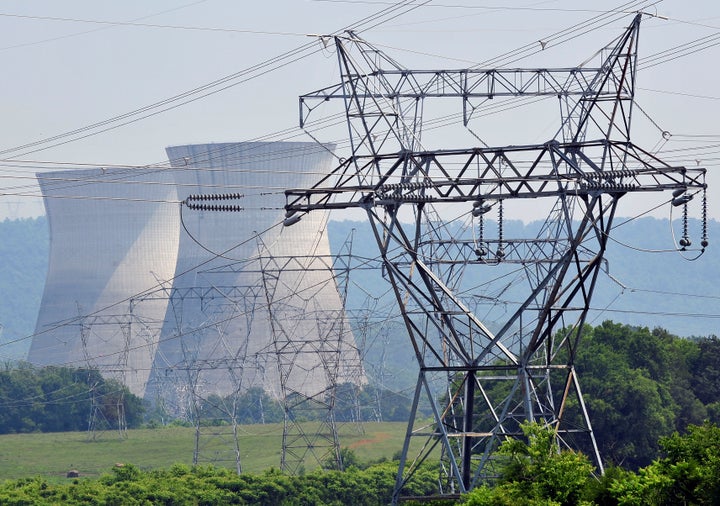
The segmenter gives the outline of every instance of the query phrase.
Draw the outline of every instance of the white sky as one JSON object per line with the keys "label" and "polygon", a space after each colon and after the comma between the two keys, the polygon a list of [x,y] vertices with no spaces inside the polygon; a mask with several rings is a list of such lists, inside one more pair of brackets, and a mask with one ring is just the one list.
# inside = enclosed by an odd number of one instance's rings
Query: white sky
{"label": "white sky", "polygon": [[[338,82],[336,58],[307,34],[330,34],[382,9],[403,2],[372,0],[268,0],[261,2],[230,0],[126,0],[119,2],[88,0],[3,1],[0,5],[0,59],[2,63],[0,152],[0,218],[42,215],[42,204],[33,180],[35,171],[89,164],[93,166],[156,164],[165,160],[164,146],[176,144],[251,140],[295,126],[293,133],[275,136],[274,140],[311,140],[297,136],[298,95]],[[642,2],[555,0],[524,0],[484,2],[480,0],[414,0],[417,8],[360,34],[409,68],[466,68],[528,44],[538,44],[534,55],[512,64],[517,67],[576,67],[617,36],[632,21],[633,12],[606,26],[577,31],[570,41],[540,49],[539,40],[617,7],[632,3],[634,12]],[[716,0],[669,0],[643,3],[644,11],[668,18],[646,16],[641,27],[637,102],[657,126],[644,118],[636,123],[633,140],[651,151],[665,129],[672,135],[661,156],[674,164],[699,165],[709,168],[710,216],[720,220],[720,77],[720,3]],[[15,148],[131,112],[243,70],[314,40],[316,50],[308,57],[274,71],[253,74],[253,79],[228,81],[234,86],[190,103],[90,137],[32,153]],[[543,118],[496,118],[486,134],[514,144],[519,122],[537,137],[523,141],[542,142],[554,134],[554,125]],[[643,69],[642,59],[694,41],[700,42],[673,57],[665,53],[660,64]],[[51,162],[47,164],[16,164],[13,159]],[[627,214],[642,212],[639,204]]]}

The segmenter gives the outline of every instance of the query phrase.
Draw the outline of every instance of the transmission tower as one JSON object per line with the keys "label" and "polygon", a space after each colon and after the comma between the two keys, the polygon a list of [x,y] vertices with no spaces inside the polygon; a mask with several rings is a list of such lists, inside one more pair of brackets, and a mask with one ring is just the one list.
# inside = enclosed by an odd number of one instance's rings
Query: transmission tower
{"label": "transmission tower", "polygon": [[[117,315],[83,315],[79,317],[80,335],[83,356],[90,376],[95,369],[104,376],[109,376],[118,381],[122,389],[115,393],[114,400],[113,420],[107,418],[111,413],[105,399],[109,392],[105,392],[101,398],[97,390],[97,381],[90,384],[90,391],[91,409],[88,422],[88,439],[95,441],[101,432],[115,427],[119,437],[123,439],[127,438],[127,426],[125,414],[125,388],[127,384],[128,356],[132,333],[132,325],[133,315],[130,313]],[[114,358],[112,353],[104,357],[102,350],[106,350],[111,347],[116,349],[118,342],[122,343]],[[117,331],[103,332],[98,332],[97,327],[114,329]]]}
{"label": "transmission tower", "polygon": [[[705,199],[705,169],[669,165],[631,141],[630,128],[634,99],[640,14],[620,37],[604,50],[602,63],[596,68],[407,70],[353,33],[333,37],[342,82],[300,97],[301,128],[308,124],[308,117],[325,103],[338,99],[345,107],[351,153],[313,187],[286,190],[286,225],[292,225],[309,212],[353,208],[365,210],[376,239],[385,273],[395,293],[419,368],[411,416],[403,446],[393,502],[399,501],[419,465],[430,459],[440,459],[440,496],[467,492],[479,483],[497,476],[497,446],[507,437],[522,436],[520,423],[535,420],[553,429],[562,445],[588,450],[602,473],[602,465],[574,363],[577,349],[620,199],[626,195],[663,191],[671,205],[687,207],[696,194]],[[424,103],[436,97],[460,99],[466,127],[485,101],[502,97],[552,96],[561,102],[561,116],[556,137],[540,144],[425,150],[421,141]],[[520,301],[506,301],[507,313],[489,324],[475,312],[463,284],[465,270],[480,270],[492,293],[501,293],[497,279],[512,275],[526,283]],[[508,208],[531,199],[534,204],[549,203],[547,218],[533,237],[508,237],[503,229]],[[433,423],[424,423],[417,410],[421,402],[433,411]],[[497,213],[497,228],[491,231],[480,220],[489,213]],[[458,211],[465,221],[447,222],[445,216]],[[698,251],[708,246],[705,226]],[[686,236],[680,246],[690,249],[692,241]]]}
{"label": "transmission tower", "polygon": [[[286,256],[274,255],[258,236],[258,260],[242,268],[246,272],[258,269],[262,280],[279,374],[284,418],[282,445],[281,470],[296,474],[307,466],[322,465],[343,469],[336,413],[338,387],[342,381],[352,384],[355,406],[359,388],[364,382],[364,373],[357,349],[352,348],[351,330],[344,311],[346,295],[343,275],[348,273],[347,268],[339,277],[342,303],[339,309],[328,309],[321,306],[319,293],[325,290],[337,290],[335,271],[338,257],[316,256]],[[304,273],[319,271],[327,275],[311,278],[320,282],[310,285],[303,277]]]}
{"label": "transmission tower", "polygon": [[[253,358],[247,352],[258,302],[263,294],[258,285],[238,286],[204,286],[175,288],[163,287],[138,296],[135,303],[151,300],[167,300],[171,316],[175,318],[174,327],[176,334],[170,338],[180,340],[179,356],[164,356],[156,362],[164,365],[151,378],[157,391],[157,402],[170,402],[176,414],[183,414],[195,425],[195,441],[193,453],[193,465],[207,463],[234,467],[239,475],[242,471],[238,424],[240,398],[254,378],[247,378],[247,362]],[[183,321],[183,305],[188,301],[199,305],[203,320]],[[240,320],[243,324],[234,326],[231,335],[227,325]]]}
{"label": "transmission tower", "polygon": [[[344,309],[347,282],[343,281],[350,271],[351,246],[346,242],[346,254],[338,256],[314,254],[314,244],[319,243],[321,235],[313,231],[310,236],[300,239],[311,247],[309,254],[275,255],[275,245],[267,246],[260,235],[256,233],[257,253],[248,258],[197,272],[210,281],[215,274],[226,280],[228,275],[256,281],[265,303],[248,310],[257,319],[261,313],[268,319],[263,323],[270,334],[268,344],[258,352],[268,359],[272,356],[277,381],[263,382],[264,387],[280,387],[274,393],[283,406],[284,416],[281,469],[297,474],[309,465],[328,465],[343,469],[335,411],[339,385],[352,387],[352,401],[360,431],[359,389],[366,383],[364,371]],[[211,211],[240,211],[242,206],[217,204],[213,201],[238,198],[237,194],[205,194],[188,196],[184,203],[190,210]],[[340,295],[335,279],[340,279]],[[335,304],[339,294],[342,304]]]}

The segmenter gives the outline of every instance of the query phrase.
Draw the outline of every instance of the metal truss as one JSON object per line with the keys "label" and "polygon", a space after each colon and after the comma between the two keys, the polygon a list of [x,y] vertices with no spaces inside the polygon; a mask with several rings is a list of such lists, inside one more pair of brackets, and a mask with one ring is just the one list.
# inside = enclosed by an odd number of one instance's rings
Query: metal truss
{"label": "metal truss", "polygon": [[[705,197],[705,169],[669,165],[631,142],[630,127],[634,98],[640,14],[620,37],[605,49],[603,59],[597,68],[452,70],[407,70],[352,33],[334,38],[342,82],[300,97],[301,127],[321,102],[339,100],[345,108],[351,153],[313,187],[286,190],[286,225],[293,225],[305,212],[357,208],[366,212],[378,246],[385,273],[395,293],[419,369],[411,416],[402,451],[393,502],[399,501],[422,462],[440,460],[439,495],[460,494],[497,475],[497,447],[507,437],[521,436],[520,423],[534,420],[554,429],[561,444],[589,452],[599,470],[603,469],[575,365],[575,357],[620,199],[630,194],[672,192],[666,201],[685,208],[696,194]],[[560,99],[560,120],[556,136],[541,144],[437,150],[424,149],[421,139],[424,101],[441,97],[461,97],[465,125],[477,109],[476,102],[499,96],[554,96]],[[503,213],[519,202],[548,203],[545,223],[530,237],[509,237],[504,229]],[[465,273],[472,269],[483,284],[468,287]],[[418,414],[419,406],[429,407],[433,415],[429,423]],[[485,219],[496,212],[497,229],[491,232]],[[512,283],[524,285],[511,296],[505,291]],[[451,213],[459,213],[460,219],[446,220]],[[708,245],[703,232],[702,250]]]}
{"label": "metal truss", "polygon": [[[255,265],[244,265],[244,273],[258,269],[262,279],[279,372],[284,419],[281,465],[283,471],[298,474],[307,466],[330,466],[341,471],[344,467],[335,412],[339,382],[342,377],[364,378],[364,374],[357,350],[350,350],[348,336],[352,332],[343,310],[347,294],[345,277],[350,273],[347,266],[334,273],[333,268],[341,257],[287,256],[273,255],[258,236],[258,256]],[[335,283],[336,276],[343,281],[339,284],[342,306],[336,310],[319,307],[315,295],[328,283]],[[328,277],[319,285],[297,284],[297,276],[292,273],[298,270],[302,272],[320,271],[328,273]],[[354,385],[354,405],[358,404],[357,391],[360,385]]]}
{"label": "metal truss", "polygon": [[[96,369],[105,376],[109,375],[118,381],[122,385],[126,385],[126,376],[128,369],[128,357],[133,329],[133,321],[140,323],[130,312],[129,314],[79,316],[76,321],[80,328],[80,337],[83,356],[88,369]],[[104,403],[98,397],[97,384],[90,384],[91,410],[88,421],[88,438],[93,441],[98,439],[101,433],[109,429],[114,429],[122,440],[127,438],[127,426],[124,407],[124,390],[119,391],[115,399],[115,420],[108,420]],[[118,352],[108,354],[100,359],[96,351],[91,352],[89,348],[102,349],[107,353],[114,343],[122,343]],[[110,335],[105,332],[97,332],[98,327],[105,329],[110,328],[116,330]],[[121,339],[116,339],[119,331]]]}
{"label": "metal truss", "polygon": [[[133,305],[149,300],[168,300],[182,344],[182,361],[172,366],[171,383],[177,388],[176,372],[186,373],[183,383],[189,387],[189,414],[196,427],[193,463],[222,463],[234,460],[238,473],[241,473],[240,448],[237,431],[237,400],[244,390],[243,370],[248,359],[247,347],[253,320],[263,310],[270,321],[271,345],[257,353],[265,364],[273,360],[280,376],[280,398],[285,412],[280,466],[285,471],[298,474],[307,465],[331,465],[343,469],[334,410],[339,377],[365,377],[360,361],[347,358],[347,334],[351,332],[343,310],[331,310],[317,306],[313,296],[328,284],[349,274],[350,250],[338,256],[273,256],[258,237],[259,256],[214,267],[198,272],[210,280],[213,275],[241,274],[253,282],[246,286],[162,287],[132,300]],[[212,385],[205,384],[204,373],[226,371],[232,378],[233,394],[215,403],[214,408],[223,412],[232,422],[228,427],[217,427],[210,424],[202,408],[207,407]],[[212,358],[203,357],[202,346],[208,346],[204,331],[211,328],[220,333],[227,323],[235,318],[244,318],[248,335],[231,346],[221,337]],[[202,312],[208,318],[202,322],[182,322],[183,306],[186,300],[199,301]],[[298,272],[306,273],[310,271],[328,272],[327,278],[318,285],[297,287]],[[346,283],[340,282],[341,298],[345,301]],[[317,380],[324,385],[319,391],[311,385]]]}
{"label": "metal truss", "polygon": [[[226,325],[235,318],[246,318],[245,327],[249,335],[256,307],[262,295],[260,286],[235,286],[220,286],[161,287],[138,296],[131,301],[132,307],[150,300],[167,300],[172,314],[175,318],[175,328],[179,335],[172,337],[180,340],[182,352],[180,362],[168,366],[169,373],[163,379],[169,382],[179,406],[187,401],[188,414],[195,427],[195,436],[192,465],[207,463],[234,467],[239,475],[242,471],[241,454],[238,429],[239,400],[244,391],[244,368],[248,360],[247,347],[249,336],[231,338],[227,336]],[[198,303],[205,318],[202,322],[182,322],[183,306],[188,300]],[[217,380],[219,375],[231,385],[230,395],[212,395],[214,386],[207,384],[211,373]],[[219,414],[230,423],[218,425],[212,422]],[[216,336],[214,343],[208,343],[207,332],[212,331]],[[167,398],[168,392],[161,392],[159,396]],[[187,392],[177,391],[187,387]]]}

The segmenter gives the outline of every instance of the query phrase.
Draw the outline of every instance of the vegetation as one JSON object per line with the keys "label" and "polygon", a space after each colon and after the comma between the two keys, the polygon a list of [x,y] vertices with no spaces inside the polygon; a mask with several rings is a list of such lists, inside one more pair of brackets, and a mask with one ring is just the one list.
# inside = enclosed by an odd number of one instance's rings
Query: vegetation
{"label": "vegetation", "polygon": [[657,457],[661,438],[677,431],[684,431],[689,424],[701,424],[706,420],[720,424],[720,384],[717,380],[720,373],[720,340],[716,337],[684,339],[672,335],[661,329],[650,330],[609,322],[605,322],[595,328],[587,327],[582,344],[579,348],[576,365],[602,457],[608,462],[629,469],[637,469],[648,464]]}
{"label": "vegetation", "polygon": [[501,445],[500,452],[507,459],[496,486],[481,486],[465,495],[463,504],[470,506],[520,506],[611,505],[626,506],[717,505],[720,497],[720,427],[709,423],[698,426],[690,426],[686,435],[676,433],[659,441],[664,455],[636,473],[612,467],[601,479],[592,478],[589,472],[592,467],[584,455],[569,451],[559,452],[553,432],[533,424],[523,426],[527,441],[510,440]]}
{"label": "vegetation", "polygon": [[554,433],[536,424],[527,424],[522,427],[527,441],[516,439],[507,440],[499,447],[498,456],[504,463],[501,467],[499,482],[495,487],[484,485],[467,494],[464,503],[469,506],[477,506],[526,505],[530,506],[567,505],[579,504],[586,494],[593,467],[585,455],[569,451],[558,452]]}
{"label": "vegetation", "polygon": [[[334,415],[336,422],[408,421],[411,404],[410,399],[391,391],[368,385],[360,389],[354,384],[346,383],[337,386]],[[259,387],[252,387],[235,399],[231,396],[223,398],[215,394],[211,394],[204,399],[200,407],[200,416],[204,424],[215,425],[231,423],[230,413],[236,413],[236,423],[241,424],[254,424],[277,423],[284,419],[283,406]],[[296,419],[303,421],[322,420],[327,414],[326,406],[317,406],[317,409],[308,408],[294,413]],[[154,426],[158,425],[158,420],[165,420],[168,416],[157,408],[149,412],[149,423]],[[302,404],[299,399],[296,404]]]}
{"label": "vegetation", "polygon": [[169,469],[144,472],[132,465],[114,467],[111,472],[94,481],[75,480],[65,485],[53,485],[40,478],[19,480],[5,483],[0,489],[0,503],[11,505],[29,504],[38,505],[69,504],[128,505],[162,504],[183,505],[216,505],[220,504],[257,505],[305,505],[309,504],[344,505],[384,505],[389,503],[393,490],[395,472],[392,465],[382,464],[363,470],[352,468],[345,472],[329,471],[317,471],[301,476],[289,476],[272,469],[260,475],[244,474],[239,476],[230,470],[206,467],[173,466]]}
{"label": "vegetation", "polygon": [[[116,380],[103,378],[98,370],[51,366],[40,368],[21,362],[16,364],[6,363],[0,371],[0,434],[39,432],[59,432],[87,430],[92,413],[100,429],[113,429],[119,426],[118,416],[122,411],[127,428],[136,428],[141,426],[156,427],[170,423],[192,424],[186,420],[174,420],[158,406],[143,405],[143,401]],[[282,405],[259,387],[253,387],[235,399],[212,394],[204,398],[199,408],[203,425],[224,425],[232,422],[230,413],[236,413],[236,424],[253,424],[280,423],[284,417]],[[408,399],[392,392],[369,386],[359,391],[351,384],[339,385],[335,420],[340,422],[377,421],[406,421],[411,404]],[[326,415],[325,409],[315,412],[308,410],[302,414],[307,421],[319,420]]]}
{"label": "vegetation", "polygon": [[127,427],[137,427],[142,423],[144,410],[141,400],[117,381],[103,378],[97,370],[54,367],[36,368],[24,362],[17,365],[6,364],[0,372],[0,434],[36,432],[57,432],[87,430],[91,413],[94,409],[97,420],[110,426],[118,426],[119,405],[122,405]]}
{"label": "vegetation", "polygon": [[[478,487],[455,502],[469,506],[562,506],[577,505],[660,506],[682,504],[703,506],[717,504],[720,496],[720,426],[707,423],[697,426],[690,426],[686,434],[675,433],[660,440],[662,456],[636,472],[611,467],[603,477],[596,478],[591,475],[592,466],[583,454],[570,451],[558,451],[558,444],[552,431],[532,423],[522,426],[526,438],[509,440],[502,444],[499,453],[504,460],[497,483]],[[0,504],[16,505],[87,504],[105,505],[162,504],[184,505],[237,504],[289,505],[302,504],[345,505],[374,505],[389,504],[392,494],[398,462],[383,461],[363,465],[351,450],[345,449],[348,460],[356,463],[343,472],[318,469],[296,476],[286,475],[272,468],[240,475],[229,469],[178,464],[147,470],[131,464],[108,466],[109,471],[94,480],[83,477],[66,479],[62,482],[41,477],[30,477],[8,480],[0,485]],[[403,491],[403,495],[426,496],[434,493],[438,475],[437,466],[427,463]],[[165,432],[167,428],[148,432]]]}

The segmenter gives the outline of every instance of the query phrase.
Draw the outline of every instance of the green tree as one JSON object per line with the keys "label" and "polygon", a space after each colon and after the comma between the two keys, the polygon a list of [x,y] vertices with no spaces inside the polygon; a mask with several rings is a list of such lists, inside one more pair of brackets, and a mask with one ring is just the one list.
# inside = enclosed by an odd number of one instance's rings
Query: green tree
{"label": "green tree", "polygon": [[692,361],[691,378],[691,383],[693,391],[699,400],[704,404],[711,407],[707,414],[710,420],[716,423],[720,423],[720,409],[717,408],[720,403],[720,339],[714,335],[706,338],[695,339],[695,342],[698,348],[698,352]]}
{"label": "green tree", "polygon": [[611,483],[609,488],[618,504],[622,506],[633,506],[656,505],[662,506],[685,505],[720,505],[720,428],[708,422],[700,426],[689,426],[686,434],[681,435],[677,432],[667,437],[663,437],[660,442],[664,456],[636,473],[628,473]]}
{"label": "green tree", "polygon": [[283,409],[279,402],[270,397],[261,387],[252,387],[239,397],[237,410],[238,422],[243,424],[274,423],[279,422],[283,420]]}
{"label": "green tree", "polygon": [[0,433],[11,433],[41,431],[49,432],[86,430],[93,395],[105,419],[112,423],[116,423],[120,412],[123,411],[128,428],[140,426],[144,410],[141,400],[117,381],[104,379],[98,370],[77,369],[52,366],[39,369],[25,362],[13,365],[7,364],[0,373]]}
{"label": "green tree", "polygon": [[694,395],[692,383],[692,364],[698,354],[695,342],[678,338],[661,329],[638,328],[606,321],[597,327],[587,329],[577,356],[576,364],[601,454],[609,462],[635,469],[648,465],[659,453],[659,438],[685,427],[689,423],[702,423],[708,412],[707,407]]}
{"label": "green tree", "polygon": [[463,504],[470,506],[525,505],[579,505],[587,491],[593,467],[585,455],[572,451],[560,451],[554,431],[535,423],[526,423],[521,425],[526,440],[516,439],[509,439],[501,444],[497,454],[506,461],[501,467],[499,483],[496,487],[481,486],[466,495]]}

